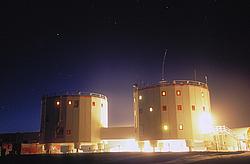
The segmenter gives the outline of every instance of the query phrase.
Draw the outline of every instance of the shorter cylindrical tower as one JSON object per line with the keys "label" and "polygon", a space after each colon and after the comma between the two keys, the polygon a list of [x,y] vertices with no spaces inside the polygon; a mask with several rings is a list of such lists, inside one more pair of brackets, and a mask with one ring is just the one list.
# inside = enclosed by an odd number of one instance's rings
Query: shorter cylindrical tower
{"label": "shorter cylindrical tower", "polygon": [[41,127],[41,138],[40,143],[80,143],[87,142],[87,143],[100,141],[100,128],[108,126],[108,106],[107,97],[103,95],[94,93],[84,93],[78,92],[76,93],[70,93],[51,95],[42,97],[42,104]]}

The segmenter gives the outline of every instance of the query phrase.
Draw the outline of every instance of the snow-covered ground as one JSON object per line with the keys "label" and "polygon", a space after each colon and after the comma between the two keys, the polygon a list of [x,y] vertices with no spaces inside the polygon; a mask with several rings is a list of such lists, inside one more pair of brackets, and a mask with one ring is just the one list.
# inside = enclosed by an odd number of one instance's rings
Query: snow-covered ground
{"label": "snow-covered ground", "polygon": [[50,155],[32,155],[14,156],[0,157],[0,163],[27,163],[38,164],[42,163],[47,164],[61,164],[70,163],[74,164],[93,163],[139,163],[145,164],[150,163],[161,163],[159,164],[168,163],[237,163],[235,164],[242,163],[246,163],[250,164],[250,152],[197,152],[175,153],[127,153],[124,152],[120,153],[96,153],[88,154],[84,153],[78,154],[72,154]]}

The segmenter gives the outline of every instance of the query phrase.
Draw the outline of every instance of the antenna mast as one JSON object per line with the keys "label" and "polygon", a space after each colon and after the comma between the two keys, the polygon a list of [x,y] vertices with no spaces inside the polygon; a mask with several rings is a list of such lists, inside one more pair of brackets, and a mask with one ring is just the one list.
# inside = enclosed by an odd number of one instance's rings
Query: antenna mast
{"label": "antenna mast", "polygon": [[162,67],[162,74],[161,81],[165,81],[165,61],[167,53],[167,49],[166,48],[165,53],[163,58]]}

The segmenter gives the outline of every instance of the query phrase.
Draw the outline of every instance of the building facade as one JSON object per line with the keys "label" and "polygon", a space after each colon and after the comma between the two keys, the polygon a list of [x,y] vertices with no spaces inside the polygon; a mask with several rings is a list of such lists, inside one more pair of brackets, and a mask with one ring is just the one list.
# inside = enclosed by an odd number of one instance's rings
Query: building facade
{"label": "building facade", "polygon": [[183,139],[187,141],[204,140],[204,135],[211,132],[212,128],[211,108],[209,90],[207,84],[200,82],[196,81],[182,80],[176,80],[170,83],[164,82],[160,82],[159,84],[145,87],[140,87],[134,84],[133,91],[133,98],[134,118],[136,137],[138,141],[155,140],[170,140]]}
{"label": "building facade", "polygon": [[94,93],[80,93],[68,94],[64,94],[52,96],[44,96],[42,99],[42,104],[41,127],[41,138],[40,143],[48,144],[51,143],[73,143],[75,148],[80,148],[81,144],[88,143],[95,143],[100,142],[100,129],[108,126],[108,104],[107,97],[103,95]]}

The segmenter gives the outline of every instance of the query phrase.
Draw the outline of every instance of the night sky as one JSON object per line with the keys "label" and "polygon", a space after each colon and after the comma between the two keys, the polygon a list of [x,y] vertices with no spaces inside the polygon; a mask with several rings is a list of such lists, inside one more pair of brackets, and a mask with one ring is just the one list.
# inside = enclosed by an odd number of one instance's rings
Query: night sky
{"label": "night sky", "polygon": [[165,49],[169,49],[166,60],[166,79],[170,81],[177,79],[194,79],[194,69],[197,73],[197,80],[205,81],[204,76],[207,75],[211,98],[212,110],[218,125],[225,125],[232,128],[237,127],[250,126],[250,65],[248,57],[250,53],[250,1],[210,0],[154,0],[150,1],[138,0],[111,0],[73,1],[41,1],[23,0],[0,3],[0,53],[1,57],[0,62],[1,83],[0,88],[0,133],[13,132],[40,131],[41,96],[45,94],[69,90],[79,90],[87,92],[98,92],[107,96],[109,103],[109,126],[120,126],[133,125],[132,98],[132,84],[142,82],[147,84],[158,83],[161,78],[161,64]]}

